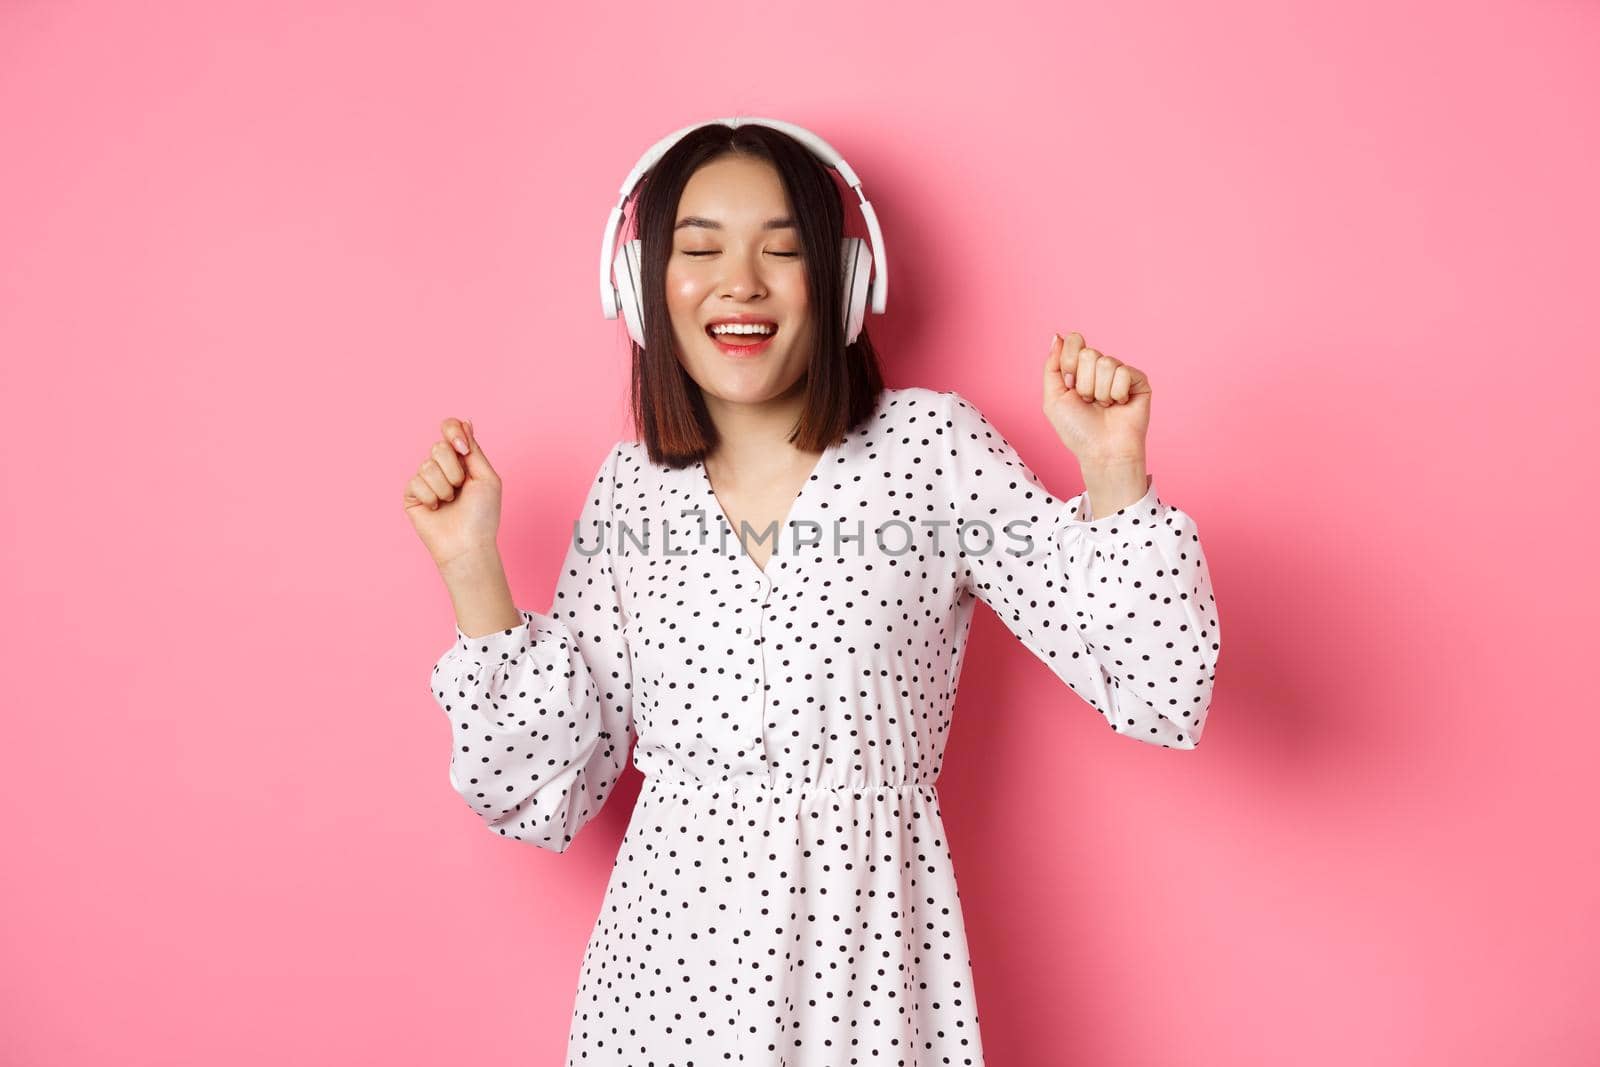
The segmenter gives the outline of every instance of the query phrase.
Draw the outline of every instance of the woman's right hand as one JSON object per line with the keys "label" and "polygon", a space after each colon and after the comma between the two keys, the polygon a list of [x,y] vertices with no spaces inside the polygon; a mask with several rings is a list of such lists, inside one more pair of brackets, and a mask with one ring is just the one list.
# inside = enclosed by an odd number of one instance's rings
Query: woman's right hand
{"label": "woman's right hand", "polygon": [[485,553],[497,553],[497,535],[501,510],[502,486],[498,476],[477,443],[471,423],[451,417],[440,422],[441,438],[433,443],[427,457],[406,485],[403,499],[405,511],[436,564],[442,571],[454,562]]}

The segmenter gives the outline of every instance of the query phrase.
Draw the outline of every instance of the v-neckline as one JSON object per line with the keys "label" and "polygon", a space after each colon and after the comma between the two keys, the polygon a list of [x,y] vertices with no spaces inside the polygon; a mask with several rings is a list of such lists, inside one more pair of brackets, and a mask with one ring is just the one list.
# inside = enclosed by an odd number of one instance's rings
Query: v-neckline
{"label": "v-neckline", "polygon": [[694,461],[706,494],[717,513],[733,532],[736,552],[756,574],[759,579],[770,580],[774,563],[781,568],[789,556],[778,552],[779,545],[792,520],[796,518],[802,506],[807,500],[811,485],[819,480],[825,465],[837,451],[840,443],[834,442],[825,447],[790,502],[787,513],[779,520],[772,550],[767,557],[766,567],[759,566],[745,548],[736,525],[728,515],[710,480],[703,459]]}

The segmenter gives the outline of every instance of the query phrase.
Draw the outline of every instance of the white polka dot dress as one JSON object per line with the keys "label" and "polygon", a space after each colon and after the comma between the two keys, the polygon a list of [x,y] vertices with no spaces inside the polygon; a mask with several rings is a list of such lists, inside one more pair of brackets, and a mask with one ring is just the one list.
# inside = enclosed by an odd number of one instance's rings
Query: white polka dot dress
{"label": "white polka dot dress", "polygon": [[741,548],[700,463],[676,470],[649,462],[642,443],[618,442],[595,474],[548,613],[525,611],[520,627],[473,639],[461,634],[433,668],[432,691],[452,724],[451,784],[494,831],[560,853],[607,800],[629,757],[645,776],[578,973],[566,1063],[622,1067],[980,1065],[984,1061],[963,914],[936,791],[975,600],[982,600],[1063,682],[1061,709],[1093,708],[1117,734],[1155,745],[1191,750],[1201,737],[1221,642],[1216,604],[1194,520],[1157,498],[1153,477],[1140,501],[1089,523],[1086,496],[1055,499],[979,411],[956,392],[886,388],[872,414],[823,455],[790,510],[764,571]]}

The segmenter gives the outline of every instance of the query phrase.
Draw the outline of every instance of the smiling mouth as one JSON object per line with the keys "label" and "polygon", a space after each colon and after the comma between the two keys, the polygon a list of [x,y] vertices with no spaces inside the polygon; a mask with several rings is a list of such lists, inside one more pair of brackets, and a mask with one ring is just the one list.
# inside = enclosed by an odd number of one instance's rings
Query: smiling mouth
{"label": "smiling mouth", "polygon": [[773,326],[769,333],[714,333],[710,327],[706,327],[706,333],[714,342],[734,347],[752,347],[770,340],[775,337],[779,327]]}

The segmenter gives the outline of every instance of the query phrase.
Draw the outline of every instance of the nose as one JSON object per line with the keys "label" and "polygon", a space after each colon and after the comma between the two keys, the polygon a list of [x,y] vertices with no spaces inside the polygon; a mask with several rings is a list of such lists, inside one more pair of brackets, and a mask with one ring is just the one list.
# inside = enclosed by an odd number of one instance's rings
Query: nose
{"label": "nose", "polygon": [[758,269],[750,257],[739,255],[726,255],[721,258],[727,269],[721,281],[721,292],[726,296],[741,300],[747,300],[756,296],[765,295],[766,289]]}

